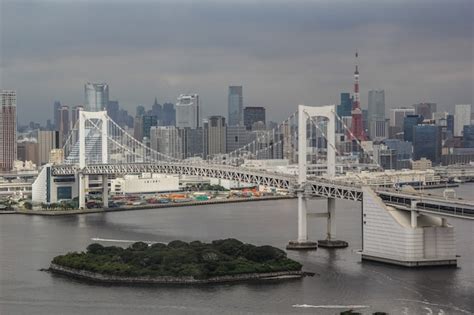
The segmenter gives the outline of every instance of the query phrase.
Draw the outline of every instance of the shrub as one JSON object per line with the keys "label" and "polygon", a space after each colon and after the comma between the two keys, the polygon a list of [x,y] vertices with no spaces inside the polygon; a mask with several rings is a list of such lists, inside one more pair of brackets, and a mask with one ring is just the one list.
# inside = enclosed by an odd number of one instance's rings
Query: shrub
{"label": "shrub", "polygon": [[104,248],[101,244],[95,243],[91,243],[87,248],[87,252],[93,254],[100,254]]}
{"label": "shrub", "polygon": [[144,251],[148,249],[148,244],[143,242],[136,242],[131,245],[130,246],[129,248],[134,251]]}

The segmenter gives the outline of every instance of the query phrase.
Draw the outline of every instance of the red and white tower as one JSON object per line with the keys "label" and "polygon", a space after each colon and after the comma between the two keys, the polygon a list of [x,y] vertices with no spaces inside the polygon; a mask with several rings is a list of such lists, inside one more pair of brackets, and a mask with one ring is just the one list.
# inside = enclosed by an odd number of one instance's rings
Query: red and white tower
{"label": "red and white tower", "polygon": [[356,139],[360,141],[365,141],[366,139],[365,133],[363,129],[362,115],[362,111],[360,107],[359,83],[358,59],[358,53],[356,50],[355,57],[355,61],[354,84],[354,91],[353,98],[354,96],[352,107],[352,117],[351,130],[352,134],[351,141]]}

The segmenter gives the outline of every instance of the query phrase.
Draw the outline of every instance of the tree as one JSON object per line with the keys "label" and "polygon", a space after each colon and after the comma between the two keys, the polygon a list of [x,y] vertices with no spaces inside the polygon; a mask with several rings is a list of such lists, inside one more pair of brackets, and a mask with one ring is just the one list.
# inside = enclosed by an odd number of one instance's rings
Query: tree
{"label": "tree", "polygon": [[32,203],[27,201],[26,200],[23,204],[23,207],[26,209],[31,210],[32,208]]}

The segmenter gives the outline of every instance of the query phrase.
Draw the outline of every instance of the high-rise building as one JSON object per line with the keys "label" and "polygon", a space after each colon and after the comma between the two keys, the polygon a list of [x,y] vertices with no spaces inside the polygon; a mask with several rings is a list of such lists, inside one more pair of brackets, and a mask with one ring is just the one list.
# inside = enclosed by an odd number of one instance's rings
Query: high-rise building
{"label": "high-rise building", "polygon": [[59,127],[59,110],[61,106],[61,103],[59,101],[55,101],[53,105],[53,110],[54,124],[54,128],[57,130]]}
{"label": "high-rise building", "polygon": [[178,98],[175,106],[176,114],[176,127],[181,128],[190,128],[194,129],[199,127],[200,115],[200,111],[199,96],[196,94],[184,95],[186,94],[181,94]]}
{"label": "high-rise building", "polygon": [[470,125],[465,125],[463,129],[463,139],[462,143],[464,148],[474,148],[474,125],[472,124]]}
{"label": "high-rise building", "polygon": [[264,107],[245,107],[244,110],[244,126],[245,126],[247,130],[252,130],[252,127],[254,123],[261,122],[265,125],[266,119],[266,111]]}
{"label": "high-rise building", "polygon": [[89,82],[85,84],[85,109],[88,111],[103,111],[107,108],[109,101],[109,86],[105,83],[89,83]]}
{"label": "high-rise building", "polygon": [[134,130],[134,138],[139,141],[141,142],[142,141],[144,136],[143,133],[143,120],[142,116],[136,116],[134,120],[133,126]]}
{"label": "high-rise building", "polygon": [[204,151],[203,140],[203,128],[199,127],[194,129],[188,128],[179,128],[179,132],[182,143],[182,150],[183,158],[189,158],[198,157],[203,158]]}
{"label": "high-rise building", "polygon": [[407,115],[404,120],[403,130],[404,134],[404,141],[408,141],[413,142],[413,132],[414,126],[415,126],[423,122],[423,116],[419,115]]}
{"label": "high-rise building", "polygon": [[144,115],[145,115],[145,111],[146,111],[144,106],[140,105],[139,104],[136,108],[136,116],[140,117]]}
{"label": "high-rise building", "polygon": [[165,103],[163,104],[162,117],[162,124],[165,126],[174,126],[176,122],[176,111],[174,107],[174,104],[170,103]]}
{"label": "high-rise building", "polygon": [[241,148],[250,142],[250,133],[245,126],[227,126],[226,133],[226,151],[227,153],[232,152],[240,148]]}
{"label": "high-rise building", "polygon": [[368,110],[369,120],[378,119],[385,119],[385,99],[384,90],[370,90],[368,93]]}
{"label": "high-rise building", "polygon": [[401,130],[403,129],[404,119],[407,115],[414,115],[416,111],[412,108],[407,108],[401,107],[403,108],[396,108],[390,109],[390,121],[389,125],[392,127],[397,127]]}
{"label": "high-rise building", "polygon": [[160,124],[161,124],[160,121],[161,122],[163,118],[162,117],[162,105],[157,102],[157,98],[155,96],[154,102],[151,109],[152,115],[156,116],[159,123]]}
{"label": "high-rise building", "polygon": [[44,165],[49,162],[51,150],[60,148],[59,142],[60,143],[59,131],[50,131],[38,130],[37,140],[38,144],[38,166]]}
{"label": "high-rise building", "polygon": [[388,136],[387,132],[388,128],[388,121],[387,119],[383,120],[379,119],[373,119],[370,123],[369,127],[370,133],[370,139],[374,141],[379,141],[384,139]]}
{"label": "high-rise building", "polygon": [[119,123],[119,112],[120,108],[119,106],[119,102],[115,100],[116,101],[110,101],[109,99],[106,110],[107,110],[107,114],[114,122]]}
{"label": "high-rise building", "polygon": [[337,105],[337,113],[339,117],[350,116],[351,116],[352,106],[352,99],[350,95],[350,93],[345,92],[340,94],[340,103],[338,107]]}
{"label": "high-rise building", "polygon": [[226,127],[225,118],[221,116],[210,116],[204,124],[204,145],[205,149],[204,152],[207,157],[226,153]]}
{"label": "high-rise building", "polygon": [[174,126],[153,126],[150,130],[150,147],[154,150],[159,152],[167,156],[170,156],[174,158],[179,159],[183,158],[182,145],[182,141],[179,132],[178,128]]}
{"label": "high-rise building", "polygon": [[437,104],[435,103],[420,103],[418,104],[414,104],[413,106],[415,110],[415,114],[423,116],[424,119],[432,119],[432,114],[437,111]]}
{"label": "high-rise building", "polygon": [[154,126],[157,126],[157,117],[152,115],[145,115],[143,116],[142,117],[142,126],[143,130],[142,133],[142,137],[145,137],[150,138],[150,128]]}
{"label": "high-rise building", "polygon": [[74,129],[74,127],[79,118],[79,112],[85,109],[84,108],[82,105],[76,105],[78,106],[74,106],[71,111],[71,123],[70,125],[71,129]]}
{"label": "high-rise building", "polygon": [[454,123],[454,136],[458,137],[462,137],[462,132],[465,125],[470,125],[471,121],[471,104],[456,104],[455,106]]}
{"label": "high-rise building", "polygon": [[59,110],[59,125],[58,130],[60,134],[60,147],[61,147],[66,143],[70,130],[69,109],[69,107],[63,105]]}
{"label": "high-rise building", "polygon": [[12,170],[14,162],[17,157],[17,128],[16,105],[17,100],[16,95],[16,91],[8,90],[2,90],[0,93],[1,110],[0,108],[0,171],[8,171]]}
{"label": "high-rise building", "polygon": [[385,99],[384,90],[370,90],[368,93],[368,109],[369,131],[369,135],[372,140],[377,140],[382,139],[386,137],[386,131],[387,127],[385,115]]}
{"label": "high-rise building", "polygon": [[243,86],[229,86],[228,101],[228,125],[231,126],[239,125],[243,125]]}
{"label": "high-rise building", "polygon": [[413,127],[413,149],[414,147],[413,158],[415,160],[420,160],[421,158],[425,158],[431,160],[433,164],[437,164],[440,162],[442,145],[441,144],[441,127],[434,125],[430,125],[424,124],[422,125],[417,125]]}
{"label": "high-rise building", "polygon": [[415,111],[413,108],[405,108],[401,107],[403,108],[396,108],[390,109],[389,131],[388,134],[390,139],[391,138],[395,138],[400,134],[404,131],[403,130],[404,120],[407,115],[414,115]]}
{"label": "high-rise building", "polygon": [[34,140],[36,139],[29,140],[31,139],[23,139],[23,140],[17,142],[17,159],[20,161],[25,161],[23,162],[29,161],[33,162],[36,165],[38,165],[38,145],[37,141]]}

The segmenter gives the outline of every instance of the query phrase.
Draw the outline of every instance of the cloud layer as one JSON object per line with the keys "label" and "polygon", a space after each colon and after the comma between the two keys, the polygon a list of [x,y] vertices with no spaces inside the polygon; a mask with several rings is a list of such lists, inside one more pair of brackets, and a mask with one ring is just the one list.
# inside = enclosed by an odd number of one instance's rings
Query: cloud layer
{"label": "cloud layer", "polygon": [[386,90],[387,107],[405,106],[422,101],[432,101],[447,109],[458,103],[473,103],[473,31],[474,3],[469,0],[436,1],[249,1],[109,1],[42,1],[4,0],[0,6],[1,62],[0,88],[16,89],[18,94],[18,109],[21,122],[50,119],[53,100],[60,99],[64,104],[75,105],[83,102],[83,84],[88,81],[104,81],[110,83],[111,99],[118,99],[122,106],[132,111],[139,104],[150,105],[156,95],[161,102],[175,99],[178,94],[185,92],[198,92],[203,102],[204,114],[226,114],[227,85],[238,84],[244,85],[244,105],[265,105],[270,119],[281,120],[294,110],[296,104],[319,105],[337,103],[340,91],[350,91],[352,86],[353,54],[356,47],[360,53],[362,104],[366,99],[368,89],[381,88]]}

